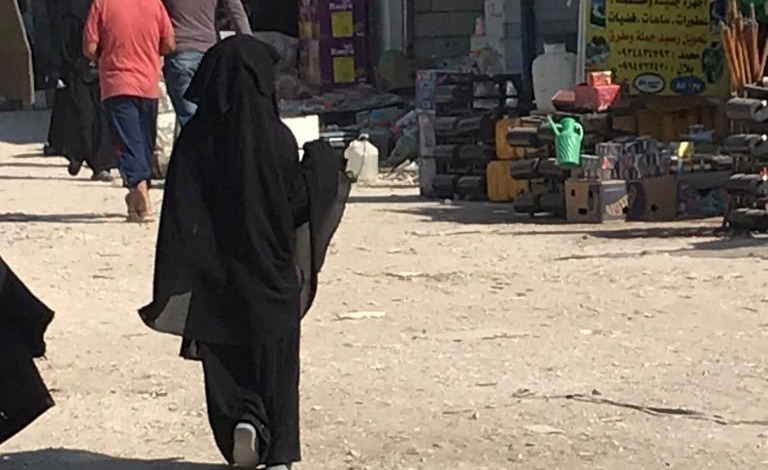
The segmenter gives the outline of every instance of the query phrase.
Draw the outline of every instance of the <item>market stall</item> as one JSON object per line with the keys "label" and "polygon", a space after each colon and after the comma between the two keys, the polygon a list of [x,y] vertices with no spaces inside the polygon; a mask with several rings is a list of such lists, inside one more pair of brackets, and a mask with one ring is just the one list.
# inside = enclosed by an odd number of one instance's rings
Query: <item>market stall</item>
{"label": "market stall", "polygon": [[[458,182],[468,177],[449,170],[458,163],[468,167],[466,145],[486,146],[485,179],[487,200],[512,203],[519,213],[563,218],[573,223],[597,223],[609,220],[664,222],[684,218],[724,216],[726,226],[751,217],[755,230],[768,225],[768,214],[764,211],[768,193],[768,172],[761,167],[763,144],[768,141],[768,91],[762,85],[768,52],[763,7],[758,12],[753,2],[720,1],[626,2],[615,0],[581,0],[579,20],[580,39],[578,50],[569,52],[563,45],[550,44],[532,64],[534,110],[501,105],[491,113],[476,106],[451,119],[441,119],[439,107],[420,110],[422,194],[428,197],[480,197]],[[494,121],[459,143],[445,142],[446,126],[474,119],[481,123],[484,116]],[[446,80],[433,87],[421,73],[416,95],[423,89],[458,101],[456,86]],[[482,132],[486,127],[495,127],[495,133]],[[476,164],[472,171],[482,173]]]}

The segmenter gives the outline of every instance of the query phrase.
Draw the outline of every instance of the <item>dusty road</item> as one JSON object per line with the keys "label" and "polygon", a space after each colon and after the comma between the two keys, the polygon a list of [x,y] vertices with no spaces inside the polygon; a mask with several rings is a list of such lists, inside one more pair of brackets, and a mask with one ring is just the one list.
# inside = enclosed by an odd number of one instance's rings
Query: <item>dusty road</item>
{"label": "dusty road", "polygon": [[[596,227],[516,223],[504,205],[444,205],[418,200],[411,190],[357,190],[323,274],[319,300],[304,325],[303,376],[304,470],[500,469],[768,469],[768,245],[758,242],[724,242],[710,237],[712,222],[655,226],[618,224]],[[44,113],[0,114],[0,253],[58,315],[49,333],[49,358],[40,364],[59,406],[1,449],[0,470],[204,470],[220,462],[206,422],[199,365],[177,359],[178,340],[147,331],[134,312],[149,299],[155,228],[124,225],[121,188],[68,177],[62,160],[37,157],[46,130]],[[691,409],[691,416],[674,416],[634,406]],[[367,319],[345,319],[355,312],[374,312]]]}

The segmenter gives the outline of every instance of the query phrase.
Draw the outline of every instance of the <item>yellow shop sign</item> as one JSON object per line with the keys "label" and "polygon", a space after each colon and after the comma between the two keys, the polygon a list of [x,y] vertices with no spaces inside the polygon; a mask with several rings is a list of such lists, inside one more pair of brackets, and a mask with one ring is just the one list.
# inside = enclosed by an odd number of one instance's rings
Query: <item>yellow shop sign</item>
{"label": "yellow shop sign", "polygon": [[586,66],[588,71],[611,70],[617,83],[626,83],[632,94],[675,96],[726,96],[729,91],[729,77],[726,58],[721,42],[720,23],[725,17],[725,0],[582,0],[582,7],[586,9],[586,37],[585,46]]}

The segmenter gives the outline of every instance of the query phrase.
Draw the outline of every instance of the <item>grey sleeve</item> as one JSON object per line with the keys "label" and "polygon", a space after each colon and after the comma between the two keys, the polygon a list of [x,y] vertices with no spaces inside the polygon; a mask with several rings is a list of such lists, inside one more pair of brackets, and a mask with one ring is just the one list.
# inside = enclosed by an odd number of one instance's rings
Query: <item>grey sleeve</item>
{"label": "grey sleeve", "polygon": [[234,24],[237,33],[242,34],[253,34],[241,0],[223,0],[223,4],[225,11],[229,18]]}

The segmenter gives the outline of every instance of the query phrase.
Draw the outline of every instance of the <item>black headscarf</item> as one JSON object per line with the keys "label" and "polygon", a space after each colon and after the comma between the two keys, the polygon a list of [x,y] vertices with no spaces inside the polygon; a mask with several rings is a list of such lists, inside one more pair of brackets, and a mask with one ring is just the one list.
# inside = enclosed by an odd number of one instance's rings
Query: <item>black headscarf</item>
{"label": "black headscarf", "polygon": [[[34,17],[36,44],[36,56],[40,63],[42,71],[53,82],[49,84],[54,88],[62,66],[71,66],[72,60],[82,53],[82,30],[93,0],[48,0],[40,1],[36,0],[31,4]],[[73,42],[77,49],[72,49]],[[66,64],[61,62],[70,61]]]}
{"label": "black headscarf", "polygon": [[44,355],[46,348],[44,334],[53,317],[53,312],[39,300],[0,258],[0,344],[2,348],[0,355],[0,445],[20,431],[51,407],[54,403],[32,359]]}
{"label": "black headscarf", "polygon": [[46,347],[44,336],[46,330],[53,318],[53,312],[35,296],[0,257],[0,318],[4,324],[13,324],[19,330],[20,334],[33,357],[41,357],[45,355]]}
{"label": "black headscarf", "polygon": [[85,57],[82,51],[83,32],[92,0],[69,0],[67,8],[61,15],[59,22],[59,37],[57,42],[59,55],[60,76],[67,86],[72,86],[72,81],[79,80],[85,83],[95,83],[98,79],[98,68]]}
{"label": "black headscarf", "polygon": [[339,178],[341,163],[338,158],[324,150],[309,152],[300,164],[297,145],[289,129],[280,120],[275,99],[275,64],[279,57],[271,47],[249,36],[239,35],[220,42],[207,52],[186,96],[199,105],[196,116],[184,127],[174,150],[167,179],[157,246],[153,303],[140,312],[145,322],[152,328],[194,340],[237,344],[268,341],[294,331],[311,303],[325,250],[339,222],[349,188]]}

